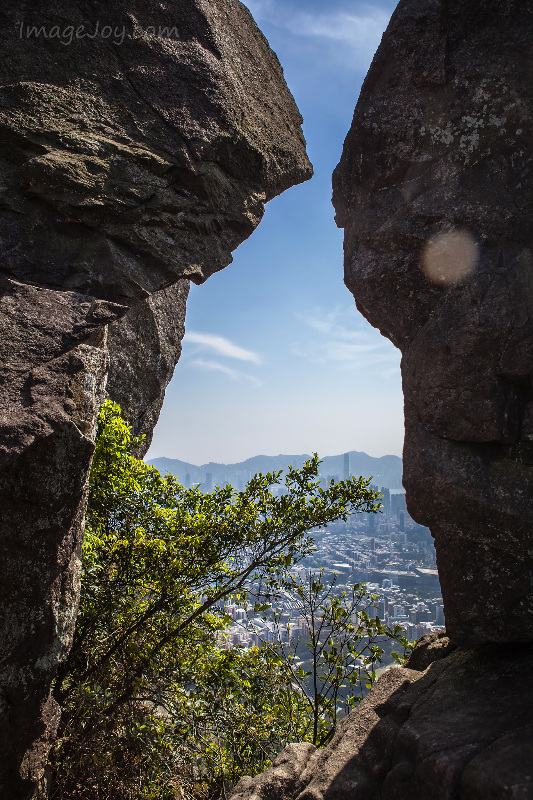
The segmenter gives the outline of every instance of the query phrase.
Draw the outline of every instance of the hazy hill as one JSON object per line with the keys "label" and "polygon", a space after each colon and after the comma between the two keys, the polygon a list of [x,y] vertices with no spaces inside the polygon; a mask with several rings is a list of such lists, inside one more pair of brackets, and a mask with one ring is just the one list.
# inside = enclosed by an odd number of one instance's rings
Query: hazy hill
{"label": "hazy hill", "polygon": [[[256,456],[235,464],[223,464],[211,462],[199,466],[178,460],[162,457],[148,461],[163,473],[170,473],[176,476],[182,483],[186,483],[188,474],[191,483],[206,483],[206,474],[211,473],[213,487],[228,482],[238,489],[256,472],[270,472],[286,468],[290,465],[299,469],[310,455],[300,455]],[[401,480],[402,472],[402,462],[399,457],[391,455],[375,458],[363,452],[350,451],[350,473],[356,476],[373,477],[373,482],[380,487],[386,487],[393,491],[403,491]],[[320,466],[320,475],[325,478],[332,476],[342,479],[344,471],[344,454],[334,456],[324,457]]]}

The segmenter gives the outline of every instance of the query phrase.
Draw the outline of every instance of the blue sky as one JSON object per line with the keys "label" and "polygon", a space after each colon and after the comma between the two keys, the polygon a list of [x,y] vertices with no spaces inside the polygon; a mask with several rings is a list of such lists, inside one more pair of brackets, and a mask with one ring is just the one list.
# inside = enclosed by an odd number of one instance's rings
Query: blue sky
{"label": "blue sky", "polygon": [[304,131],[316,176],[309,182],[289,190],[268,204],[264,219],[254,234],[234,254],[234,263],[199,287],[192,286],[188,307],[183,354],[169,388],[148,458],[165,456],[199,464],[211,461],[233,463],[258,454],[317,452],[328,456],[352,449],[366,451],[369,455],[401,454],[403,439],[403,410],[398,351],[363,319],[343,283],[342,232],[336,228],[331,200],[331,174],[338,161],[364,76],[396,3],[386,0],[371,4],[350,0],[248,0],[247,4],[280,60],[289,86],[304,118]]}

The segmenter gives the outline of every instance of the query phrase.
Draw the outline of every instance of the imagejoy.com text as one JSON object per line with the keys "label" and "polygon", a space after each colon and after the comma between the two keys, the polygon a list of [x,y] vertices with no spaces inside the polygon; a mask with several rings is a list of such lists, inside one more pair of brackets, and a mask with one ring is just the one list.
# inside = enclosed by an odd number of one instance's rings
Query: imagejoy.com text
{"label": "imagejoy.com text", "polygon": [[46,26],[29,25],[22,22],[18,25],[19,38],[24,39],[37,38],[56,39],[62,44],[67,46],[76,41],[81,41],[85,39],[94,40],[98,38],[108,40],[117,45],[121,45],[127,37],[134,39],[138,38],[143,34],[163,38],[179,39],[178,29],[174,26],[148,26],[144,28],[135,28],[129,35],[125,26],[114,26],[97,22],[93,25],[84,24],[75,26],[71,25],[62,26],[58,25]]}

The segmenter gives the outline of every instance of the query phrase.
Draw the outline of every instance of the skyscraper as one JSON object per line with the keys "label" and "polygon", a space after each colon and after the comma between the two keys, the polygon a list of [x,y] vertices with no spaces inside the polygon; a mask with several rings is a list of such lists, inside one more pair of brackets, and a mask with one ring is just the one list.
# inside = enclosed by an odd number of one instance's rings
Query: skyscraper
{"label": "skyscraper", "polygon": [[390,490],[382,486],[380,490],[383,496],[382,502],[383,508],[383,512],[388,515],[390,511],[391,505],[390,494]]}
{"label": "skyscraper", "polygon": [[348,479],[350,476],[350,453],[348,452],[344,454],[344,479]]}

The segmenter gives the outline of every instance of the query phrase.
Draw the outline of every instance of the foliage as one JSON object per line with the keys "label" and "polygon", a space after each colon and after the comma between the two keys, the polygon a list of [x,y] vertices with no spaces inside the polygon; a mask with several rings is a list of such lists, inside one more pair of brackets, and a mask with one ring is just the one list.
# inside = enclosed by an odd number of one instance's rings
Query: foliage
{"label": "foliage", "polygon": [[[392,653],[396,660],[401,663],[410,646],[399,625],[391,627],[383,625],[375,612],[374,602],[376,598],[367,592],[365,585],[355,584],[347,590],[337,591],[336,574],[328,585],[324,580],[324,568],[318,573],[308,572],[303,576],[286,575],[273,582],[269,590],[265,591],[265,599],[290,601],[307,633],[295,635],[290,623],[283,623],[279,614],[273,616],[274,643],[263,643],[276,659],[288,682],[293,684],[307,707],[307,724],[299,737],[321,747],[328,743],[334,732],[339,713],[347,714],[360,701],[376,679],[376,670],[381,664],[384,651],[380,644],[385,639],[396,641],[403,650],[402,656]],[[268,613],[268,604],[255,606]],[[263,613],[263,620],[268,621],[268,614]],[[304,643],[303,653],[301,646],[302,638]]]}
{"label": "foliage", "polygon": [[179,693],[182,702],[176,704],[177,732],[181,740],[176,747],[182,784],[196,797],[218,796],[227,784],[232,785],[244,774],[253,775],[266,769],[274,757],[287,743],[303,739],[308,713],[304,700],[294,689],[278,659],[265,649],[255,647],[248,650],[237,648],[218,651],[197,668],[194,684]]}
{"label": "foliage", "polygon": [[[262,653],[224,655],[218,643],[226,621],[216,609],[225,597],[246,591],[254,582],[281,575],[313,547],[307,531],[357,511],[377,511],[379,494],[368,488],[368,480],[352,478],[321,489],[316,455],[299,470],[289,469],[284,479],[286,493],[276,498],[269,490],[281,480],[281,472],[256,475],[240,493],[227,486],[204,495],[197,487],[185,490],[173,476],[162,474],[130,454],[138,444],[116,405],[107,401],[101,409],[92,471],[83,558],[82,590],[78,622],[70,655],[58,673],[53,694],[63,709],[59,743],[53,760],[55,797],[120,800],[128,798],[171,798],[184,788],[181,776],[193,757],[194,748],[185,754],[183,743],[202,731],[203,740],[212,743],[200,754],[197,769],[186,773],[209,793],[206,768],[217,787],[243,772],[261,770],[277,747],[300,732],[302,705],[279,669],[279,662]],[[240,716],[256,745],[238,743],[238,726],[228,724]],[[225,723],[224,753],[213,767],[217,730]],[[262,678],[251,676],[261,663]]]}

